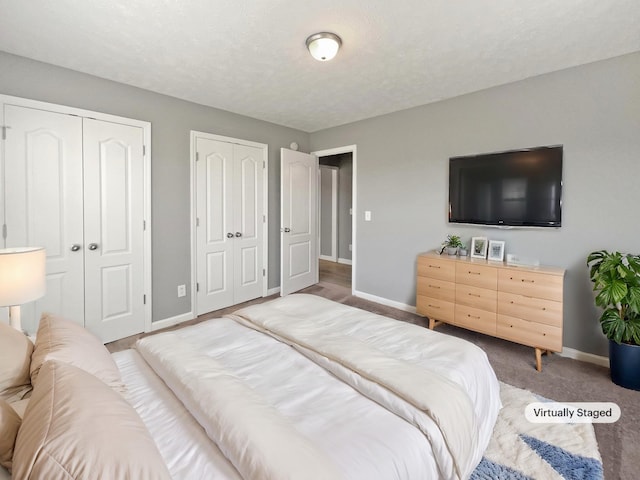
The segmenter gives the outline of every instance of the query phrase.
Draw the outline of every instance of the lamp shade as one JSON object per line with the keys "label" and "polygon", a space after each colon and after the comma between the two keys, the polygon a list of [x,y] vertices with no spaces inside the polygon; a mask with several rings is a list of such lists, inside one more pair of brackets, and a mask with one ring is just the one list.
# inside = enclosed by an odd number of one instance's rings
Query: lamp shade
{"label": "lamp shade", "polygon": [[44,296],[46,289],[46,257],[45,248],[20,248],[0,249],[0,306],[14,306],[30,302]]}
{"label": "lamp shade", "polygon": [[312,35],[306,39],[306,44],[311,54],[316,60],[323,61],[327,61],[333,59],[336,55],[342,43],[340,37],[330,32],[323,32]]}

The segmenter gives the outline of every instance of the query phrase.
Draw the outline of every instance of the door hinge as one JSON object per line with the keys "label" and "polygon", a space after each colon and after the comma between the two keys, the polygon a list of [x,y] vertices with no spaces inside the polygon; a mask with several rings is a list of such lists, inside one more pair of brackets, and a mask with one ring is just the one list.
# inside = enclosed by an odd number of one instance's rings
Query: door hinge
{"label": "door hinge", "polygon": [[0,127],[2,130],[2,140],[6,140],[6,137],[7,129],[12,128],[7,126],[3,126],[1,127]]}
{"label": "door hinge", "polygon": [[2,226],[2,236],[6,241],[7,235],[7,226],[8,225],[4,224]]}
{"label": "door hinge", "polygon": [[267,162],[263,161],[263,169],[266,169],[266,163]]}
{"label": "door hinge", "polygon": [[266,276],[266,269],[263,269],[263,277]]}
{"label": "door hinge", "polygon": [[146,304],[146,294],[144,294],[143,297],[143,304]]}
{"label": "door hinge", "polygon": [[199,292],[199,283],[196,283],[196,291]]}
{"label": "door hinge", "polygon": [[199,217],[196,217],[196,227],[199,227],[200,226]]}
{"label": "door hinge", "polygon": [[196,162],[199,161],[199,152],[196,152],[195,156],[196,158]]}
{"label": "door hinge", "polygon": [[143,220],[143,230],[146,230],[146,220]]}
{"label": "door hinge", "polygon": [[146,156],[146,146],[144,145],[143,144],[142,149],[143,156]]}
{"label": "door hinge", "polygon": [[266,223],[266,215],[263,215],[263,223]]}

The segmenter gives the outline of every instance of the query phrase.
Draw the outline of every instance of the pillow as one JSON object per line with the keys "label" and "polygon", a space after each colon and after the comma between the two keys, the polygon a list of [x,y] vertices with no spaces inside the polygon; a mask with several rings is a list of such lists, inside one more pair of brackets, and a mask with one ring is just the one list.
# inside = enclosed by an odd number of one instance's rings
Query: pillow
{"label": "pillow", "polygon": [[29,373],[33,344],[30,339],[21,332],[6,324],[0,322],[0,397],[8,401],[20,400],[31,388],[31,384]]}
{"label": "pillow", "polygon": [[53,359],[76,366],[95,376],[119,392],[126,393],[126,388],[121,379],[120,373],[115,362],[100,340],[81,326],[63,318],[43,313],[37,332],[30,370],[32,385],[36,384],[39,371],[44,362]]}
{"label": "pillow", "polygon": [[4,467],[11,471],[14,447],[21,422],[21,419],[11,406],[4,400],[0,398],[0,466]]}
{"label": "pillow", "polygon": [[36,479],[59,480],[101,478],[113,480],[146,479],[169,479],[170,475],[153,439],[135,410],[123,397],[94,376],[72,365],[53,360],[42,366],[16,440],[13,461],[13,477],[17,479]]}

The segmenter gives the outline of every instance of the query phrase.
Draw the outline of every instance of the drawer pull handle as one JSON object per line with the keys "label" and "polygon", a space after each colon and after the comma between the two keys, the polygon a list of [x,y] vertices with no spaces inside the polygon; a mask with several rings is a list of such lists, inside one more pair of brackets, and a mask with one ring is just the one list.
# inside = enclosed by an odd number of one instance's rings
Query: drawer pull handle
{"label": "drawer pull handle", "polygon": [[546,311],[546,307],[542,307],[542,310],[545,311]]}
{"label": "drawer pull handle", "polygon": [[510,304],[514,304],[514,301],[510,301]]}
{"label": "drawer pull handle", "polygon": [[432,308],[440,309],[440,307],[438,306],[433,305],[429,304],[428,306]]}
{"label": "drawer pull handle", "polygon": [[468,293],[469,296],[477,297],[479,298],[482,296],[478,294]]}
{"label": "drawer pull handle", "polygon": [[543,336],[546,336],[546,333],[543,333]]}
{"label": "drawer pull handle", "polygon": [[521,282],[535,283],[535,280],[521,279]]}
{"label": "drawer pull handle", "polygon": [[513,328],[513,325],[510,325],[510,328]]}
{"label": "drawer pull handle", "polygon": [[428,287],[430,288],[439,289],[442,287],[438,286],[429,284]]}
{"label": "drawer pull handle", "polygon": [[437,265],[433,265],[429,264],[428,266],[431,268],[435,268],[440,269],[441,267]]}
{"label": "drawer pull handle", "polygon": [[466,315],[470,318],[480,319],[482,317],[478,316],[475,316],[468,314]]}
{"label": "drawer pull handle", "polygon": [[479,275],[482,273],[478,272],[468,271],[469,274]]}

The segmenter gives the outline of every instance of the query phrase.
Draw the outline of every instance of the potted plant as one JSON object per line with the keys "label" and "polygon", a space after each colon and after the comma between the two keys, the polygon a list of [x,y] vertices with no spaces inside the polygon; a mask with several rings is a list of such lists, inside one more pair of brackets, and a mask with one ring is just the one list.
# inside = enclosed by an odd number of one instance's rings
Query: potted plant
{"label": "potted plant", "polygon": [[455,235],[448,235],[446,240],[442,244],[442,248],[440,254],[446,249],[448,255],[456,255],[458,248],[464,246],[461,241],[460,237]]}
{"label": "potted plant", "polygon": [[458,249],[458,253],[461,257],[465,256],[466,257],[468,253],[468,250],[466,244],[462,244]]}
{"label": "potted plant", "polygon": [[609,340],[609,353],[611,376],[614,383],[635,390],[640,390],[640,255],[625,254],[603,250],[590,253],[586,262],[590,268],[590,278],[594,285],[595,296],[595,304],[604,309],[600,319],[602,330]]}

